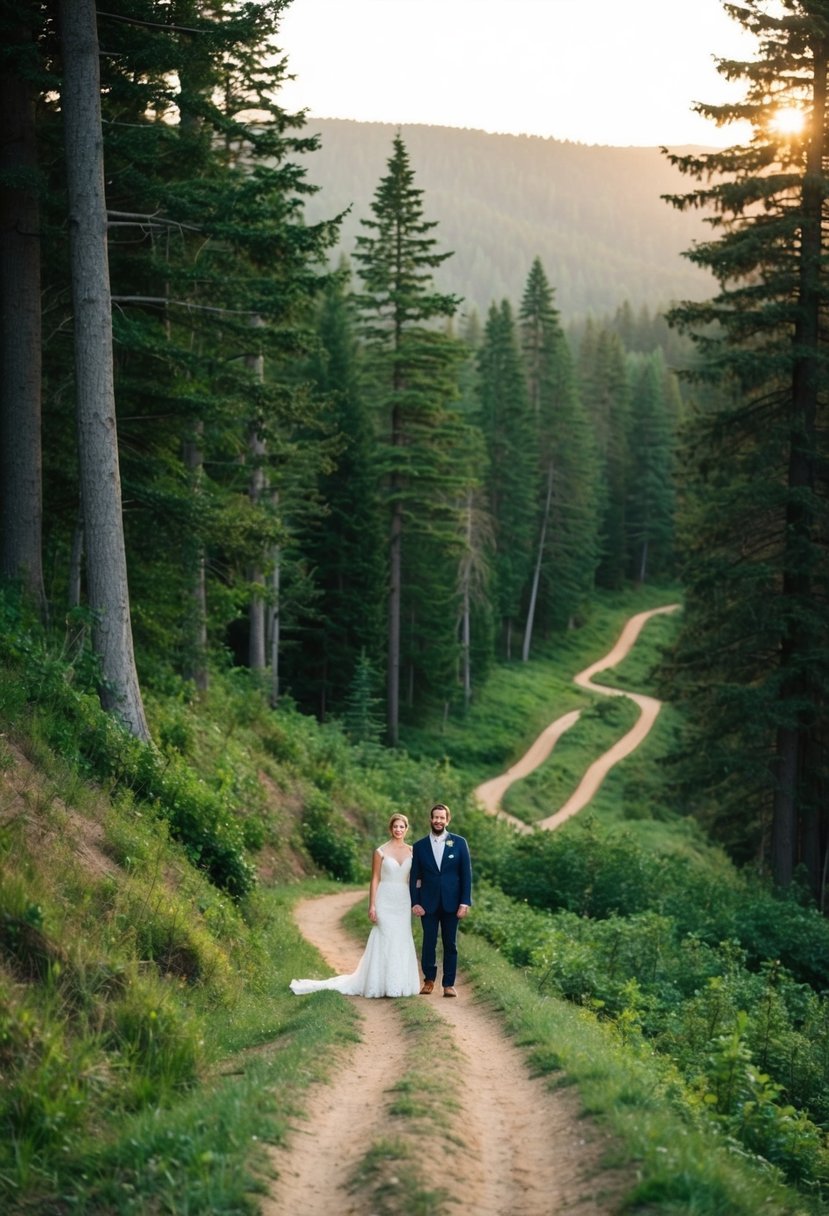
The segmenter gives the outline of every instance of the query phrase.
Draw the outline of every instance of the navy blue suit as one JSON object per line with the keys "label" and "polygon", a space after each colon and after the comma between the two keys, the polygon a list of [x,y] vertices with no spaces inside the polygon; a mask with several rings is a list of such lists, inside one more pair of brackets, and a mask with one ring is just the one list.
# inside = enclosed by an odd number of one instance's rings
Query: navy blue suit
{"label": "navy blue suit", "polygon": [[436,952],[438,930],[440,929],[443,951],[443,987],[453,986],[455,982],[458,953],[457,949],[458,909],[460,904],[471,905],[471,891],[472,875],[470,855],[466,840],[447,829],[444,834],[446,841],[440,870],[435,860],[429,835],[414,843],[410,876],[410,891],[412,903],[424,907],[421,962],[425,979],[435,981],[437,973]]}

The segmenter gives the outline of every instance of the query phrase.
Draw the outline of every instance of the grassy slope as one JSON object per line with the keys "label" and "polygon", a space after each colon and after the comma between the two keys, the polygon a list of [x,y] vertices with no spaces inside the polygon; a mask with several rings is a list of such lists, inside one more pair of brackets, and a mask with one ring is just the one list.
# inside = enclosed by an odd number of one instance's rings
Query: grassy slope
{"label": "grassy slope", "polygon": [[[323,731],[289,710],[274,716],[223,689],[202,709],[158,702],[152,708],[155,736],[174,737],[202,774],[215,783],[239,782],[261,827],[260,868],[271,879],[238,906],[220,894],[192,866],[152,809],[93,783],[45,748],[37,718],[49,710],[15,711],[0,756],[0,1064],[4,1085],[0,1201],[5,1211],[47,1213],[242,1212],[251,1209],[271,1167],[263,1145],[283,1143],[304,1104],[306,1088],[336,1066],[337,1048],[354,1034],[354,1006],[330,993],[298,1003],[286,990],[290,976],[320,968],[315,952],[299,939],[289,913],[293,899],[311,889],[303,875],[313,870],[297,828],[303,807],[324,794],[368,851],[392,808],[421,813],[432,797],[463,806],[465,789],[520,752],[549,718],[581,698],[567,683],[571,673],[606,651],[627,614],[665,600],[621,598],[596,614],[586,632],[565,638],[556,656],[498,673],[463,730],[450,728],[452,748],[466,760],[461,775],[445,767],[443,742],[421,762],[348,748],[337,732]],[[613,1033],[559,1001],[542,1000],[484,943],[470,939],[463,948],[473,975],[555,1083],[576,1081],[590,1110],[612,1125],[623,1155],[640,1161],[642,1199],[659,1205],[638,1210],[754,1214],[761,1183],[768,1213],[806,1212],[803,1201],[696,1131],[691,1136],[669,1085],[627,1054]],[[402,1083],[394,1128],[404,1149],[418,1132],[407,1120],[406,1087],[424,1084],[418,1069]],[[384,1146],[368,1146],[361,1185],[370,1196],[383,1172]],[[414,1042],[428,1030],[413,1024]]]}

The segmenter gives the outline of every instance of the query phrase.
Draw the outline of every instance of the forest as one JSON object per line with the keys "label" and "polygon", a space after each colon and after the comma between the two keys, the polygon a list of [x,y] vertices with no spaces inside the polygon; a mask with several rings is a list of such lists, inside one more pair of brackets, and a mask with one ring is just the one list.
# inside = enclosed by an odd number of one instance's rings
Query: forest
{"label": "forest", "polygon": [[[436,270],[436,284],[462,297],[461,314],[474,310],[483,315],[494,298],[520,299],[528,266],[539,256],[555,288],[557,304],[568,322],[613,314],[625,299],[654,310],[681,298],[702,298],[711,291],[711,277],[680,255],[705,234],[700,215],[666,208],[660,196],[680,190],[682,177],[657,148],[595,146],[538,137],[497,134],[474,130],[407,124],[400,129],[428,204],[429,218],[437,222],[442,243],[454,256]],[[313,221],[344,213],[335,250],[349,257],[398,128],[393,125],[310,116],[306,120],[306,131],[319,137],[319,147],[308,157],[308,173],[319,191],[307,201],[306,214]]]}
{"label": "forest", "polygon": [[[366,885],[371,851],[393,810],[421,823],[431,801],[448,801],[473,850],[479,893],[464,937],[471,977],[543,1076],[565,1074],[631,1171],[606,1211],[819,1214],[829,1199],[829,904],[827,541],[826,197],[829,192],[829,5],[823,0],[747,0],[731,14],[757,36],[757,60],[722,68],[745,85],[742,100],[702,109],[721,122],[751,118],[752,141],[721,150],[606,149],[467,131],[308,119],[279,106],[291,55],[279,32],[286,0],[112,0],[1,0],[0,112],[0,1204],[16,1213],[256,1212],[294,1124],[356,1025],[344,998],[294,1000],[286,982],[316,962],[290,911],[300,898]],[[589,811],[554,832],[531,830],[564,802],[578,775],[629,726],[631,702],[574,691],[571,676],[607,651],[630,613],[673,605],[611,679],[665,702],[652,738],[613,774]],[[378,1159],[406,1178],[420,1123],[401,1097],[395,1142],[368,1146],[351,1188],[380,1212],[449,1210],[438,1192],[385,1197]],[[583,718],[549,763],[504,802],[525,832],[484,813],[474,788],[513,763],[553,717],[578,704]],[[804,111],[802,130],[780,130],[772,119],[784,105]],[[433,1015],[402,1013],[414,1044]]]}

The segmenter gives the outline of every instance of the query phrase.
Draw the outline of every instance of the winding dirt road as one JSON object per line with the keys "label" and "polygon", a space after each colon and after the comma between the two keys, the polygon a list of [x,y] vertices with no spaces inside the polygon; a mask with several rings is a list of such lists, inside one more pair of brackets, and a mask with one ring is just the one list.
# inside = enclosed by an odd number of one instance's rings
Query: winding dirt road
{"label": "winding dirt road", "polygon": [[[573,794],[556,812],[535,824],[537,828],[552,830],[581,810],[592,800],[610,770],[639,746],[651,730],[661,707],[661,701],[649,696],[625,691],[595,682],[594,676],[619,664],[628,654],[644,626],[652,617],[676,611],[680,605],[672,604],[636,614],[628,620],[610,652],[574,677],[574,683],[587,690],[609,696],[625,696],[640,708],[640,715],[635,725],[611,748],[590,765]],[[475,797],[485,810],[511,822],[518,830],[526,833],[535,829],[503,810],[500,805],[506,791],[514,782],[528,775],[548,758],[560,737],[578,721],[581,711],[575,710],[563,715],[548,726],[536,739],[524,755],[504,773],[481,784],[475,791]]]}
{"label": "winding dirt road", "polygon": [[[410,998],[429,1001],[461,1055],[462,1091],[453,1093],[462,1106],[435,1135],[450,1139],[427,1143],[418,1157],[422,1185],[444,1193],[428,1211],[446,1213],[448,1204],[473,1216],[602,1216],[614,1211],[613,1186],[621,1181],[601,1169],[603,1135],[581,1116],[578,1095],[570,1089],[554,1090],[530,1075],[522,1054],[468,987],[460,985],[458,1000],[445,1001],[436,996]],[[355,1216],[368,1213],[350,1181],[369,1146],[394,1133],[390,1088],[402,1071],[405,1036],[397,1001],[359,1000],[363,1033],[329,1083],[312,1091],[306,1122],[297,1127],[287,1149],[271,1151],[277,1180],[262,1207],[263,1216]],[[606,695],[630,697],[642,711],[635,726],[590,767],[567,803],[537,826],[551,830],[587,805],[612,767],[636,748],[647,735],[661,707],[657,699],[601,685],[593,677],[623,660],[649,618],[678,608],[672,605],[632,616],[610,653],[574,677],[580,687]],[[364,893],[348,891],[298,903],[295,913],[299,928],[338,974],[354,970],[361,950],[341,924],[341,918]],[[485,809],[508,819],[522,832],[534,830],[501,810],[500,801],[509,786],[547,759],[561,735],[579,719],[580,711],[571,711],[550,724],[521,759],[505,773],[482,784],[474,793]],[[393,1178],[384,1198],[386,1212],[409,1212],[406,1193],[393,1197]],[[445,1169],[444,1149],[452,1156],[452,1170]]]}

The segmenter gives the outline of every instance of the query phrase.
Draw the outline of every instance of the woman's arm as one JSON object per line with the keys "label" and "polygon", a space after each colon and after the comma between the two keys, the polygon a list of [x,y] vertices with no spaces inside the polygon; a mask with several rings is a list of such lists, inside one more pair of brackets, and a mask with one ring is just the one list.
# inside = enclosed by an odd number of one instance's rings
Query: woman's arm
{"label": "woman's arm", "polygon": [[380,849],[376,849],[373,856],[372,872],[369,890],[369,907],[368,914],[371,921],[376,923],[376,915],[375,902],[377,889],[380,879],[382,860],[382,855]]}

